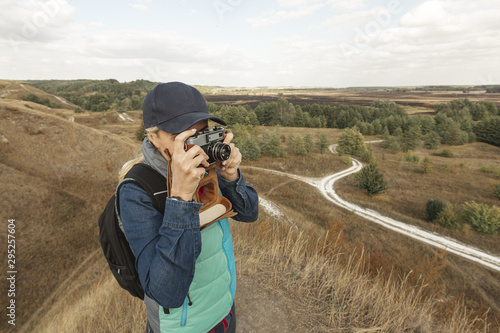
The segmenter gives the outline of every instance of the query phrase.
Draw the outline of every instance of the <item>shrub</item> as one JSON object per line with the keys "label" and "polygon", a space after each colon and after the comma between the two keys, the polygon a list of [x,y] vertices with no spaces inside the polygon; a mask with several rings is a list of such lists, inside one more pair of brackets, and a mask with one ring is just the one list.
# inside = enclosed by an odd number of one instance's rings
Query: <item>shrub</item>
{"label": "shrub", "polygon": [[458,217],[454,210],[453,205],[449,204],[447,204],[444,208],[438,215],[434,222],[444,227],[449,228],[453,228],[457,227],[460,221],[459,216]]}
{"label": "shrub", "polygon": [[493,193],[499,200],[500,198],[500,182],[494,187],[493,192]]}
{"label": "shrub", "polygon": [[411,152],[407,152],[405,156],[406,161],[413,164],[418,164],[420,162],[420,158],[416,155],[412,154]]}
{"label": "shrub", "polygon": [[362,169],[355,177],[359,188],[366,189],[369,196],[380,194],[384,192],[387,188],[387,183],[384,179],[383,174],[379,170],[375,162],[371,162],[368,166],[364,166]]}
{"label": "shrub", "polygon": [[431,221],[432,221],[436,220],[441,212],[445,210],[445,209],[449,204],[449,203],[440,199],[428,199],[428,200],[425,207],[425,216],[426,220]]}
{"label": "shrub", "polygon": [[473,201],[472,203],[465,203],[463,212],[465,221],[471,225],[476,229],[484,233],[489,234],[496,234],[500,233],[500,208],[495,206],[489,207],[488,205],[484,204],[477,203]]}
{"label": "shrub", "polygon": [[383,142],[382,146],[387,149],[391,151],[393,153],[397,153],[401,151],[401,146],[398,140],[398,138],[393,136],[394,137],[390,137],[385,141]]}
{"label": "shrub", "polygon": [[347,156],[343,156],[342,158],[342,162],[346,164],[346,165],[350,165],[352,164],[352,160],[351,157]]}
{"label": "shrub", "polygon": [[427,155],[422,162],[421,165],[421,171],[423,174],[427,174],[431,172],[432,170],[432,162],[431,160]]}
{"label": "shrub", "polygon": [[439,156],[447,158],[454,158],[455,156],[453,152],[447,149],[443,149],[443,151],[437,155]]}
{"label": "shrub", "polygon": [[142,121],[138,129],[136,130],[135,135],[136,139],[142,142],[147,135],[147,131],[146,133],[145,127],[143,122]]}
{"label": "shrub", "polygon": [[360,158],[362,161],[366,163],[370,163],[375,161],[375,157],[372,150],[371,149],[367,149],[361,154]]}

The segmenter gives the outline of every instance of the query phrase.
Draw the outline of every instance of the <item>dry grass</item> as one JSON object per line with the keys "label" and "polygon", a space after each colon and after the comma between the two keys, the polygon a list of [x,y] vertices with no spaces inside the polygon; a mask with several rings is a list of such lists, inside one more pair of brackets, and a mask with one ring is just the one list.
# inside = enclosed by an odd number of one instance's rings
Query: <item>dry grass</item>
{"label": "dry grass", "polygon": [[448,158],[436,156],[443,148],[435,150],[418,149],[414,154],[420,157],[420,161],[429,156],[432,163],[432,171],[426,175],[421,172],[421,164],[414,165],[406,161],[404,154],[392,154],[376,145],[372,147],[379,167],[388,183],[388,190],[383,195],[372,197],[367,196],[365,192],[357,188],[353,177],[344,178],[336,186],[337,191],[345,198],[362,206],[368,207],[400,220],[453,237],[467,243],[500,255],[500,235],[486,235],[476,232],[465,226],[460,230],[451,230],[434,225],[424,221],[425,213],[425,206],[428,199],[442,199],[457,205],[473,201],[498,206],[499,202],[493,193],[493,187],[500,179],[492,172],[485,172],[485,166],[489,171],[500,167],[500,148],[482,143],[474,143],[462,146],[444,147],[454,153],[455,158]]}
{"label": "dry grass", "polygon": [[[28,108],[18,103],[0,103],[0,134],[8,140],[0,143],[0,178],[5,190],[0,194],[6,218],[17,218],[19,277],[18,290],[22,291],[17,299],[19,331],[64,332],[140,332],[144,330],[145,312],[142,303],[121,290],[113,280],[100,253],[97,237],[97,217],[116,185],[116,172],[123,162],[133,156],[138,144],[127,139],[84,127],[42,110]],[[402,245],[408,248],[403,258],[423,272],[440,266],[442,262],[432,262],[432,251],[396,235],[388,239],[385,231],[349,213],[323,203],[322,194],[305,184],[248,170],[245,177],[267,198],[282,205],[287,217],[281,221],[273,221],[262,215],[260,222],[252,225],[233,224],[236,254],[242,270],[260,281],[267,288],[284,290],[294,298],[297,312],[310,319],[315,331],[357,332],[366,331],[442,331],[467,332],[480,323],[469,319],[463,305],[456,306],[447,301],[439,303],[440,293],[428,294],[429,287],[419,287],[419,278],[404,271],[385,269],[379,275],[376,267],[392,267],[392,254],[401,254]],[[343,163],[333,156],[313,156],[317,166],[307,171],[310,176],[319,176],[343,169]],[[307,168],[309,158],[278,161],[276,165],[288,172]],[[494,277],[466,265],[460,268],[476,273],[490,282]],[[445,304],[449,314],[441,317],[436,316],[436,303]],[[375,248],[380,245],[385,250],[377,258]],[[2,320],[0,330],[11,329]],[[476,280],[480,290],[489,290]],[[6,294],[4,281],[1,294]],[[443,282],[438,280],[431,285],[438,285]]]}
{"label": "dry grass", "polygon": [[485,323],[479,318],[471,319],[463,307],[455,306],[446,321],[437,315],[439,300],[425,296],[424,287],[416,287],[409,282],[409,275],[402,277],[396,275],[372,274],[366,271],[362,252],[351,253],[346,250],[342,233],[336,224],[330,225],[329,229],[322,237],[318,238],[288,225],[268,219],[262,219],[255,225],[234,224],[232,229],[235,236],[235,246],[242,261],[242,269],[248,274],[253,274],[266,288],[286,290],[300,306],[296,311],[302,315],[307,312],[308,331],[323,332],[477,332],[488,331],[476,327]]}

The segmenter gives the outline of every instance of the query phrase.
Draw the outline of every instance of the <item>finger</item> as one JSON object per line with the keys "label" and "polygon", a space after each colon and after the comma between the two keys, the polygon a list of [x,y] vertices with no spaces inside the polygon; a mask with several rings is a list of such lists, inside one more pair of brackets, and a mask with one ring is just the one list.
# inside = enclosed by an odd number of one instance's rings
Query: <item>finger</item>
{"label": "finger", "polygon": [[232,140],[234,138],[234,134],[232,132],[228,132],[225,137],[223,142],[227,144],[229,144]]}
{"label": "finger", "polygon": [[232,143],[229,144],[229,145],[231,148],[231,154],[228,160],[225,161],[221,164],[226,165],[230,165],[237,157],[239,153],[240,155],[239,149]]}
{"label": "finger", "polygon": [[196,129],[189,129],[191,130],[187,130],[177,135],[174,141],[174,152],[177,152],[184,151],[184,144],[185,142],[188,138],[196,133]]}
{"label": "finger", "polygon": [[208,155],[206,153],[200,146],[196,145],[191,145],[186,151],[187,157],[190,158],[194,158],[199,155],[203,156],[204,158],[208,159]]}

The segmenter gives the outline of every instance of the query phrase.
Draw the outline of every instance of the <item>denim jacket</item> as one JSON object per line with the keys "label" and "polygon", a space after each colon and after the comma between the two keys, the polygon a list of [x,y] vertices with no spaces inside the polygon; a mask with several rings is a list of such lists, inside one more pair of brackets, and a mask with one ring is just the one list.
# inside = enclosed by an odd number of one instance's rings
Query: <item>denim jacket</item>
{"label": "denim jacket", "polygon": [[[136,268],[146,295],[165,308],[176,308],[182,306],[194,276],[195,264],[201,250],[201,238],[199,220],[200,203],[179,201],[169,198],[165,201],[165,215],[155,209],[147,192],[134,183],[127,183],[122,186],[119,192],[120,215],[125,233],[136,259]],[[227,181],[218,176],[219,185],[222,195],[230,200],[237,215],[232,219],[243,222],[254,222],[258,216],[258,196],[256,191],[250,186],[245,183],[243,176],[239,170],[239,178],[234,181]]]}

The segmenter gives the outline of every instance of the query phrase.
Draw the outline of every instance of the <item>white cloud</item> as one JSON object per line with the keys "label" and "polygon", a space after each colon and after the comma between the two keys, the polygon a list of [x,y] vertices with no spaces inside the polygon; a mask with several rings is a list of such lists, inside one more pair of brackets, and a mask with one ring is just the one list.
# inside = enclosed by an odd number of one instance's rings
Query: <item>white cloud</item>
{"label": "white cloud", "polygon": [[146,11],[149,7],[149,5],[154,1],[150,0],[136,0],[132,3],[129,3],[128,5],[133,8],[140,11]]}
{"label": "white cloud", "polygon": [[[289,3],[282,0],[280,0],[279,3],[282,7],[286,7],[286,9],[273,10],[255,18],[249,18],[248,21],[253,27],[258,27],[267,26],[295,19],[306,17],[311,15],[320,9],[324,7],[325,4],[321,1],[315,0],[311,1],[303,0],[295,0]],[[315,2],[312,5],[311,2]]]}
{"label": "white cloud", "polygon": [[88,24],[91,27],[101,28],[105,28],[108,26],[102,22],[95,22],[93,21]]}
{"label": "white cloud", "polygon": [[129,3],[129,6],[135,9],[142,11],[144,11],[148,9],[148,6],[144,4],[138,3]]}
{"label": "white cloud", "polygon": [[332,8],[343,11],[354,11],[363,9],[365,6],[364,0],[328,0],[327,2]]}
{"label": "white cloud", "polygon": [[64,38],[65,34],[76,27],[71,21],[74,13],[74,8],[65,0],[51,0],[47,1],[35,0],[24,1],[22,2],[11,0],[3,0],[1,4],[2,11],[0,11],[0,39],[8,40],[16,42],[22,42],[47,41]]}

